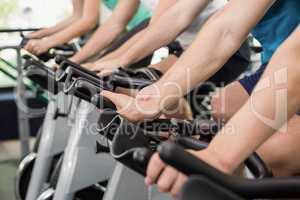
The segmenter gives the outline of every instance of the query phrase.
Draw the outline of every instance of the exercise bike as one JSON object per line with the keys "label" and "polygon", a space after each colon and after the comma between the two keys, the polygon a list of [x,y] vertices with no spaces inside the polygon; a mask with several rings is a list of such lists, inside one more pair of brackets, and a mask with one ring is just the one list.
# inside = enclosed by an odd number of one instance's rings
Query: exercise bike
{"label": "exercise bike", "polygon": [[162,160],[180,171],[190,177],[190,178],[183,188],[180,200],[193,200],[200,199],[215,200],[219,199],[230,200],[261,199],[285,199],[300,198],[300,193],[299,189],[300,184],[300,180],[298,177],[284,178],[280,178],[266,177],[258,179],[248,179],[239,177],[235,177],[225,174],[206,163],[200,160],[173,143],[168,142],[159,147],[158,151]]}
{"label": "exercise bike", "polygon": [[[69,130],[60,128],[70,120],[71,122],[71,118],[67,119],[67,114],[68,100],[65,95],[60,92],[62,88],[60,84],[55,81],[55,71],[47,66],[40,60],[33,56],[27,54],[23,56],[24,63],[23,68],[24,75],[32,81],[38,87],[47,92],[49,101],[45,119],[43,125],[40,129],[37,139],[32,152],[23,159],[20,163],[17,171],[15,185],[15,191],[17,199],[25,199],[28,191],[32,191],[34,197],[43,186],[44,182],[48,179],[49,172],[52,171],[55,164],[58,160],[60,154],[65,145],[61,142],[67,138],[66,134]],[[48,52],[42,56],[44,61],[51,59],[52,55]],[[41,155],[37,156],[38,150],[41,146],[45,149]],[[23,38],[21,46],[24,46],[28,40]],[[37,173],[32,173],[33,171],[37,171],[39,175],[34,175]],[[69,51],[68,55],[73,55],[74,53],[74,49],[72,54]],[[52,144],[49,138],[53,139]],[[60,49],[66,49],[67,44],[65,47]],[[57,131],[57,135],[53,133]],[[41,143],[47,145],[39,145]],[[40,160],[37,163],[36,160]],[[36,169],[33,169],[35,165]],[[69,50],[73,48],[70,47]],[[50,141],[43,141],[48,140]]]}

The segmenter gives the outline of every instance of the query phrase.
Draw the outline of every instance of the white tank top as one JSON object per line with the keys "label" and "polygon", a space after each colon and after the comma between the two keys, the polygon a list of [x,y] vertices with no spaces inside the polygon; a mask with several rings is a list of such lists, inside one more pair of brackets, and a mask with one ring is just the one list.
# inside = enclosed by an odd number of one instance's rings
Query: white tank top
{"label": "white tank top", "polygon": [[[200,13],[199,15],[193,22],[177,39],[181,44],[184,49],[188,48],[191,44],[195,38],[201,27],[206,21],[210,16],[223,7],[227,2],[227,0],[212,0],[205,9],[205,10]],[[140,0],[153,12],[155,8],[158,4],[160,0]]]}

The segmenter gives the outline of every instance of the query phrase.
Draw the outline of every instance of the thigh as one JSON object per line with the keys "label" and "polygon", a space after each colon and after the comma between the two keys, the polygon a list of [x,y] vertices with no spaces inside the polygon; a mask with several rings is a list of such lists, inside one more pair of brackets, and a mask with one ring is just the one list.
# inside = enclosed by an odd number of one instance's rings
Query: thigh
{"label": "thigh", "polygon": [[222,120],[227,121],[242,107],[249,97],[248,93],[246,91],[242,85],[237,81],[234,82],[225,87],[220,89],[213,95],[211,103],[212,107],[212,113],[213,117],[217,120]]}
{"label": "thigh", "polygon": [[258,150],[258,152],[267,163],[272,166],[273,170],[275,170],[275,175],[280,176],[293,175],[300,174],[300,161],[299,157],[300,151],[300,115],[295,115],[289,122],[261,146]]}

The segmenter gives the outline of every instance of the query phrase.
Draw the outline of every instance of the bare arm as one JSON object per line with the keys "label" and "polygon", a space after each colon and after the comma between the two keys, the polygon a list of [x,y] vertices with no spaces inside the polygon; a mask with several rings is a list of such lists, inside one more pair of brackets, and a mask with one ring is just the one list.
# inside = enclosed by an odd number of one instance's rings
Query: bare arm
{"label": "bare arm", "polygon": [[[123,55],[121,59],[121,63],[125,66],[129,65],[138,61],[145,57],[157,49],[161,47],[170,43],[191,24],[196,16],[205,9],[208,4],[211,0],[191,0],[187,1],[181,0],[179,1],[174,1],[173,5],[162,15],[155,17],[160,19],[156,23],[152,23],[147,31],[142,38]],[[189,12],[182,12],[187,11]]]}
{"label": "bare arm", "polygon": [[73,10],[72,15],[68,17],[62,21],[55,25],[51,27],[39,30],[28,35],[29,38],[34,39],[39,39],[44,37],[49,36],[58,32],[69,26],[74,22],[79,19],[82,13],[81,11],[83,4],[82,0],[73,0]]}
{"label": "bare arm", "polygon": [[48,41],[50,42],[49,46],[53,47],[70,41],[72,39],[82,35],[90,30],[95,27],[98,20],[99,10],[99,0],[85,0],[83,5],[82,14],[79,20],[75,21],[72,25],[67,27],[63,30],[55,34],[50,36]]}
{"label": "bare arm", "polygon": [[[206,80],[221,68],[226,62],[238,49],[244,41],[253,27],[255,26],[274,2],[274,0],[254,0],[246,2],[242,0],[231,0],[224,8],[213,16],[208,21],[200,31],[196,39],[191,46],[157,84],[162,96],[175,95],[184,95],[194,88],[200,83]],[[163,103],[167,105],[177,98],[171,98]],[[174,83],[177,87],[166,86],[166,84]]]}
{"label": "bare arm", "polygon": [[118,4],[109,20],[98,28],[98,29],[95,33],[87,43],[82,49],[82,50],[71,59],[76,62],[82,62],[95,54],[100,52],[106,48],[113,41],[125,30],[127,25],[134,15],[139,6],[139,0],[121,0]]}
{"label": "bare arm", "polygon": [[[119,111],[125,117],[132,121],[139,121],[148,118],[156,117],[161,112],[168,113],[168,108],[178,103],[179,99],[202,82],[206,80],[221,68],[224,64],[238,49],[248,35],[250,31],[259,21],[274,2],[274,0],[254,0],[250,1],[238,0],[231,0],[224,8],[209,19],[207,23],[203,26],[196,39],[191,46],[167,72],[159,81],[152,85],[141,90],[129,108],[123,106],[122,102],[119,102],[121,98],[115,94],[106,93],[105,95],[118,105]],[[128,108],[131,112],[126,112]]]}
{"label": "bare arm", "polygon": [[287,121],[290,118],[300,109],[300,95],[299,91],[300,77],[300,44],[299,40],[300,34],[300,26],[297,31],[281,46],[271,60],[265,72],[248,101],[232,119],[228,123],[223,129],[221,133],[215,137],[208,149],[217,158],[223,163],[227,171],[231,172],[272,135],[277,130],[283,126]]}
{"label": "bare arm", "polygon": [[120,47],[120,48],[113,52],[109,54],[100,60],[100,62],[112,59],[117,59],[121,57],[123,55],[135,44],[143,37],[147,30],[149,26],[159,19],[160,16],[177,1],[178,0],[161,0],[159,4],[155,10],[149,24],[147,28],[141,31],[137,34],[135,35]]}

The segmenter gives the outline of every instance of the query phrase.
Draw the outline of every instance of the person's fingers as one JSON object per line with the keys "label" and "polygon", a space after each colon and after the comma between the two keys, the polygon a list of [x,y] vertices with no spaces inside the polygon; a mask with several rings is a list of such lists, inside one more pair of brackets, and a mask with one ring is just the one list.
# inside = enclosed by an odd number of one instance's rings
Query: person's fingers
{"label": "person's fingers", "polygon": [[178,178],[176,179],[170,192],[171,196],[176,199],[182,188],[184,183],[186,182],[187,178],[187,177],[182,174],[180,174],[176,177]]}
{"label": "person's fingers", "polygon": [[104,69],[106,70],[102,70],[100,73],[96,74],[101,77],[110,75],[115,71],[110,69]]}
{"label": "person's fingers", "polygon": [[25,48],[28,52],[32,52],[32,47],[33,49],[32,42],[30,41],[26,44]]}
{"label": "person's fingers", "polygon": [[38,32],[33,32],[28,34],[27,33],[26,38],[32,39],[37,38]]}
{"label": "person's fingers", "polygon": [[150,99],[157,98],[159,98],[159,93],[156,88],[155,84],[152,85],[142,89],[136,97],[138,100],[142,100],[146,101]]}
{"label": "person's fingers", "polygon": [[164,170],[159,177],[159,178],[157,182],[157,186],[160,192],[169,192],[172,188],[174,183],[177,179],[177,177],[179,173],[173,168],[169,166],[167,166]]}
{"label": "person's fingers", "polygon": [[83,67],[90,70],[93,68],[93,63],[84,63],[86,64],[82,64],[82,68]]}
{"label": "person's fingers", "polygon": [[154,184],[161,173],[166,166],[160,158],[158,154],[159,153],[155,153],[151,158],[149,163],[147,167],[146,176],[145,182],[147,186]]}
{"label": "person's fingers", "polygon": [[124,103],[129,101],[129,99],[130,97],[126,95],[115,93],[108,91],[102,91],[101,94],[102,96],[107,98],[111,100],[116,106],[118,110],[118,111],[123,109]]}
{"label": "person's fingers", "polygon": [[35,45],[34,47],[33,45],[32,52],[33,54],[38,55],[39,55],[38,52],[39,54],[39,49],[37,45]]}
{"label": "person's fingers", "polygon": [[101,72],[104,68],[102,66],[95,63],[94,63],[92,67],[91,65],[91,69],[92,71]]}

